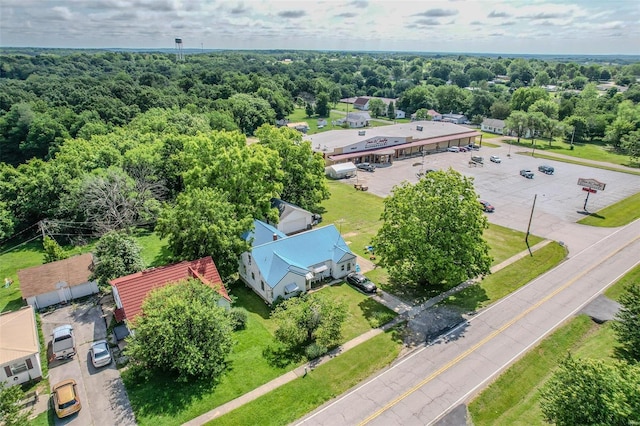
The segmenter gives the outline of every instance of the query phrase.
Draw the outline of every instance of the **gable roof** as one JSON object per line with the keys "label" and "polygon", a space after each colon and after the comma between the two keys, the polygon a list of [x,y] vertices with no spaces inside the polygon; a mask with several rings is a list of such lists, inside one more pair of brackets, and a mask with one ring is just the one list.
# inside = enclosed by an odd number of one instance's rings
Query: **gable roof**
{"label": "gable roof", "polygon": [[367,112],[348,112],[346,116],[346,120],[349,121],[362,121],[371,120],[371,115]]}
{"label": "gable roof", "polygon": [[220,296],[229,301],[231,300],[223,284],[217,269],[211,257],[210,256],[192,261],[185,261],[175,264],[149,269],[109,281],[111,285],[116,288],[122,304],[122,311],[118,313],[118,319],[132,319],[140,313],[143,301],[152,290],[163,287],[170,283],[190,278],[195,278],[217,291]]}
{"label": "gable roof", "polygon": [[496,128],[502,128],[506,125],[505,124],[504,120],[495,119],[491,118],[485,118],[482,123],[482,125],[488,126]]}
{"label": "gable roof", "polygon": [[32,305],[29,305],[16,311],[0,314],[0,365],[9,363],[14,360],[21,359],[39,352],[39,343],[36,328],[35,316]]}
{"label": "gable roof", "polygon": [[89,282],[89,278],[92,272],[91,269],[93,265],[93,256],[90,252],[85,254],[25,269],[19,270],[18,275],[22,297],[26,299],[30,297],[48,293],[57,290],[56,283],[64,282],[70,287],[80,285]]}
{"label": "gable roof", "polygon": [[305,275],[311,272],[310,268],[330,260],[336,263],[342,259],[345,254],[353,254],[334,225],[330,225],[290,236],[269,241],[259,245],[253,245],[252,256],[268,285],[272,288],[289,272]]}
{"label": "gable roof", "polygon": [[435,116],[442,115],[436,111],[432,109],[429,109],[427,112],[428,115],[433,116]]}
{"label": "gable roof", "polygon": [[252,243],[252,247],[264,244],[274,240],[274,236],[279,239],[288,237],[284,233],[273,226],[266,223],[258,220],[254,220],[254,225],[253,230],[245,232],[241,237],[246,241],[253,239]]}
{"label": "gable roof", "polygon": [[311,215],[311,213],[304,209],[300,207],[277,198],[271,198],[271,207],[278,209],[280,220],[284,219],[291,214],[296,211],[302,212]]}
{"label": "gable roof", "polygon": [[369,102],[369,98],[365,97],[359,97],[354,101],[354,105],[364,106]]}

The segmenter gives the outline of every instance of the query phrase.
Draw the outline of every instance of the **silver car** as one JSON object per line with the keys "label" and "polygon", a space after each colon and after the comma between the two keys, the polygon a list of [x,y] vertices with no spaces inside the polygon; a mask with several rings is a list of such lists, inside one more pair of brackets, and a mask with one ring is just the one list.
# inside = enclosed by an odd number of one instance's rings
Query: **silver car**
{"label": "silver car", "polygon": [[111,353],[108,344],[106,340],[101,340],[93,343],[90,350],[92,364],[97,368],[111,364],[112,358]]}

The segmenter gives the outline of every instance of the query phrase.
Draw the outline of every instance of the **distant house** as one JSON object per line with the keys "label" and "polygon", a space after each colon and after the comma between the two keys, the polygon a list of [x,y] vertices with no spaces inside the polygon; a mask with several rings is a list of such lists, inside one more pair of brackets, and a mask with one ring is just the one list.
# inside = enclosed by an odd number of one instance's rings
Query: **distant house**
{"label": "distant house", "polygon": [[303,133],[305,133],[309,130],[309,126],[307,122],[296,122],[292,123],[287,123],[286,126],[293,129],[297,130]]}
{"label": "distant house", "polygon": [[325,127],[328,124],[326,119],[318,119],[317,124],[318,129]]}
{"label": "distant house", "polygon": [[371,119],[370,113],[365,112],[359,113],[348,113],[345,118],[345,122],[347,122],[350,128],[360,128],[368,126]]}
{"label": "distant house", "polygon": [[364,111],[367,111],[369,107],[369,103],[370,99],[369,97],[357,97],[353,103],[354,108],[357,109]]}
{"label": "distant house", "polygon": [[442,121],[449,122],[456,124],[466,124],[470,121],[465,116],[461,114],[456,114],[451,113],[447,114],[442,114]]}
{"label": "distant house", "polygon": [[93,257],[91,253],[85,254],[54,262],[21,270],[18,271],[21,293],[27,304],[32,305],[36,310],[60,303],[66,303],[74,299],[98,293],[98,287],[96,282],[89,279],[92,273],[93,263]]}
{"label": "distant house", "polygon": [[395,110],[395,118],[398,119],[404,119],[406,115],[406,113],[404,111],[400,110]]}
{"label": "distant house", "polygon": [[185,261],[170,265],[149,269],[119,278],[110,281],[116,306],[115,317],[118,322],[125,320],[129,325],[141,311],[143,301],[152,290],[163,287],[170,283],[191,278],[197,279],[215,290],[220,295],[218,305],[226,308],[230,307],[231,300],[217,270],[212,258],[208,256],[194,261]]}
{"label": "distant house", "polygon": [[259,295],[266,303],[271,304],[279,298],[286,299],[309,291],[313,284],[328,278],[341,279],[356,268],[356,257],[350,250],[334,225],[318,228],[291,236],[287,236],[272,226],[256,220],[253,231],[246,233],[243,237],[248,241],[252,241],[252,250],[242,254],[239,263],[239,272],[241,279]]}
{"label": "distant house", "polygon": [[495,119],[489,118],[485,118],[481,124],[481,130],[490,133],[504,135],[504,130],[505,124],[504,120]]}
{"label": "distant house", "polygon": [[287,119],[286,118],[282,119],[276,120],[276,126],[278,127],[282,127],[288,125],[290,121]]}
{"label": "distant house", "polygon": [[28,305],[17,311],[0,313],[0,382],[4,382],[10,386],[22,384],[42,377],[42,370],[40,356],[40,348],[34,310],[32,306]]}
{"label": "distant house", "polygon": [[[427,111],[427,115],[429,116],[431,121],[442,121],[443,118],[441,114],[436,111],[432,109],[431,109]],[[411,118],[412,122],[417,120],[417,115],[418,114],[415,113],[411,114]]]}
{"label": "distant house", "polygon": [[346,162],[334,164],[325,168],[325,172],[327,176],[333,179],[339,179],[348,178],[356,176],[357,168],[353,162]]}
{"label": "distant house", "polygon": [[277,229],[287,235],[293,234],[308,230],[318,223],[319,216],[312,213],[297,206],[276,198],[271,198],[271,207],[278,209],[279,215],[279,221],[277,225],[273,224]]}

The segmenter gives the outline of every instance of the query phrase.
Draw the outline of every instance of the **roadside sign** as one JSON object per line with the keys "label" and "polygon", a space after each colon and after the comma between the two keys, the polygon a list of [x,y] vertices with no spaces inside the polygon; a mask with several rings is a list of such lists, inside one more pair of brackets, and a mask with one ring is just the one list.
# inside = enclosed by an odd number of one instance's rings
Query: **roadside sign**
{"label": "roadside sign", "polygon": [[586,187],[583,187],[582,190],[590,193],[597,193],[597,190],[590,188]]}
{"label": "roadside sign", "polygon": [[596,190],[605,190],[606,184],[598,181],[596,179],[590,178],[591,179],[583,178],[579,178],[578,181],[578,185],[581,186]]}

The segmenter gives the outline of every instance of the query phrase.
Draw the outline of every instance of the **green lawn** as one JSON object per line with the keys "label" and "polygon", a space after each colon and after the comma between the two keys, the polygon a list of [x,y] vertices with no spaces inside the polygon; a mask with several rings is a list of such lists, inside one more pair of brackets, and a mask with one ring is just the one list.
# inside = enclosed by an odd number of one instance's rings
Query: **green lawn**
{"label": "green lawn", "polygon": [[442,303],[458,306],[469,312],[491,304],[516,290],[555,266],[563,260],[566,255],[566,248],[554,242],[534,252],[533,257],[527,256],[503,269],[485,277],[479,284],[471,286],[460,292],[453,295],[446,299]]}
{"label": "green lawn", "polygon": [[[548,425],[544,422],[539,406],[539,389],[548,379],[560,361],[569,353],[576,357],[609,360],[613,360],[616,341],[610,322],[601,325],[594,323],[586,314],[574,318],[555,332],[508,369],[492,384],[480,394],[469,406],[473,424],[480,425],[516,424],[525,425]],[[606,291],[605,296],[617,300],[627,285],[640,281],[640,266],[637,266],[620,279]]]}
{"label": "green lawn", "polygon": [[401,339],[392,331],[377,336],[309,372],[306,377],[299,378],[223,416],[208,423],[208,425],[281,425],[290,423],[316,408],[331,399],[346,391],[393,361],[397,356],[401,347]]}
{"label": "green lawn", "polygon": [[[273,335],[275,324],[269,319],[270,311],[266,304],[252,291],[240,283],[231,287],[231,295],[236,298],[234,306],[246,309],[248,313],[248,320],[246,329],[236,333],[235,338],[237,342],[229,359],[229,368],[218,383],[200,382],[178,383],[169,376],[155,376],[150,381],[140,383],[125,371],[123,377],[139,425],[175,425],[180,424],[248,392],[298,366],[305,361],[301,356],[288,356],[277,351],[264,351],[269,347],[276,347]],[[343,331],[343,342],[369,331],[374,325],[391,320],[396,314],[346,284],[319,289],[333,299],[344,301],[348,307],[348,315]]]}
{"label": "green lawn", "polygon": [[616,227],[625,225],[632,222],[640,217],[640,191],[638,193],[594,213],[578,221],[578,223],[585,225],[604,227]]}

